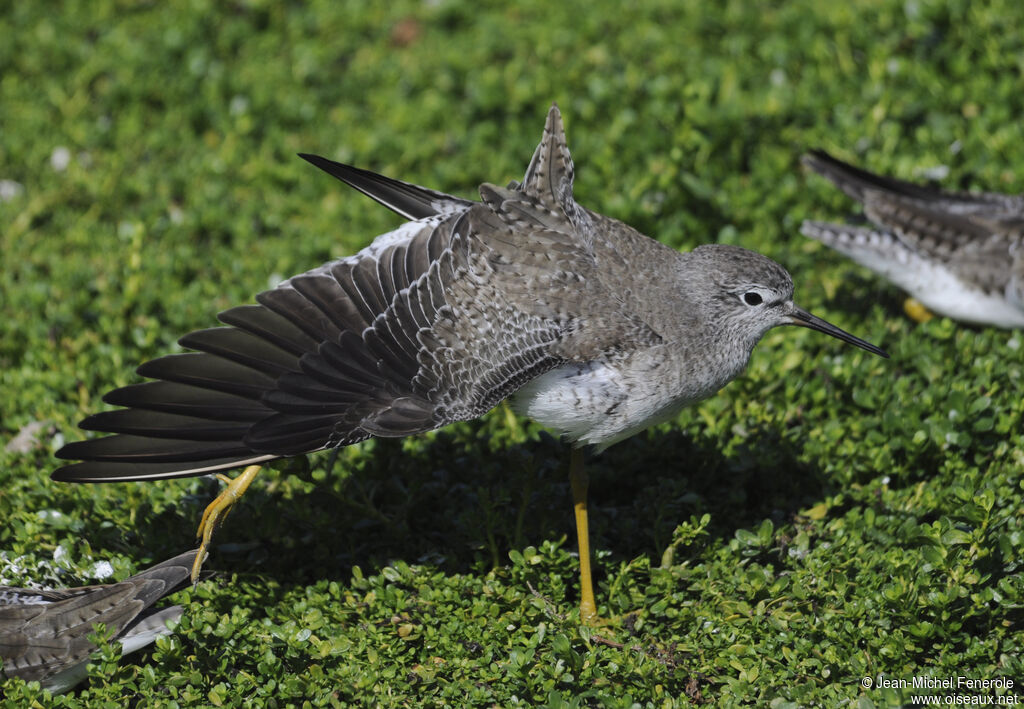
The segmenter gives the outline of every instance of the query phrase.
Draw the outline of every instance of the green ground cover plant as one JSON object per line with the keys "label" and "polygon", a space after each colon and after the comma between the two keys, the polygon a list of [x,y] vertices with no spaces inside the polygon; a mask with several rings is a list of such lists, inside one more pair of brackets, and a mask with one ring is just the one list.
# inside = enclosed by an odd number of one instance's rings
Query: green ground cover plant
{"label": "green ground cover plant", "polygon": [[481,420],[406,440],[380,440],[288,462],[261,477],[218,534],[208,566],[217,576],[175,597],[187,610],[174,635],[123,661],[107,646],[79,691],[55,698],[17,679],[0,684],[7,706],[773,706],[902,707],[913,691],[864,685],[863,678],[966,677],[1024,682],[1023,333],[965,326],[941,318],[919,325],[901,313],[902,293],[797,232],[802,218],[842,220],[853,208],[840,193],[798,166],[801,152],[819,146],[876,171],[913,179],[940,176],[950,188],[1024,192],[1024,4],[1006,1],[654,2],[628,10],[615,2],[231,2],[138,3],[98,2],[7,3],[0,11],[0,454],[0,578],[7,584],[75,585],[96,581],[97,562],[110,561],[117,579],[189,548],[199,515],[221,484],[209,478],[90,486],[52,483],[53,454],[110,388],[133,383],[138,362],[177,350],[176,339],[283,278],[356,251],[399,223],[396,217],[295,157],[308,151],[459,195],[522,176],[552,100],[560,104],[577,168],[576,199],[683,250],[711,240],[754,248],[788,267],[801,305],[889,350],[889,362],[802,329],[776,329],[757,347],[747,372],[711,399],[589,461],[599,611],[617,622],[594,630],[578,624],[575,550],[564,446],[501,406]]}

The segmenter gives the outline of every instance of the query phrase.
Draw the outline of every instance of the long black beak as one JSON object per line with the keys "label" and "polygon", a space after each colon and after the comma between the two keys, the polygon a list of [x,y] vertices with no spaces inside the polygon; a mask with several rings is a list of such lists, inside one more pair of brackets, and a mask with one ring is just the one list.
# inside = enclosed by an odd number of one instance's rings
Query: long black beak
{"label": "long black beak", "polygon": [[825,333],[843,341],[885,358],[889,358],[888,354],[878,347],[847,332],[818,317],[813,315],[799,307],[794,307],[790,314],[791,318],[790,324],[805,327]]}

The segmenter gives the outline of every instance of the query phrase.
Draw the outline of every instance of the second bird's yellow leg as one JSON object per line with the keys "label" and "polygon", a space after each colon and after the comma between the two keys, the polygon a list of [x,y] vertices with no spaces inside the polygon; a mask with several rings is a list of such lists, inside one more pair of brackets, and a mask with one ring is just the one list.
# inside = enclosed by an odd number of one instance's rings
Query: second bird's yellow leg
{"label": "second bird's yellow leg", "polygon": [[192,584],[196,583],[214,531],[223,521],[229,511],[245,492],[262,467],[258,465],[253,465],[244,469],[240,475],[234,479],[229,478],[225,475],[218,473],[217,478],[228,484],[221,492],[207,507],[204,511],[197,532],[197,538],[202,540],[192,568],[191,575]]}
{"label": "second bird's yellow leg", "polygon": [[589,545],[589,530],[587,504],[588,477],[584,469],[582,449],[572,448],[570,458],[570,482],[572,490],[579,549],[580,577],[580,619],[584,624],[593,625],[599,621],[593,589],[591,573],[591,557]]}
{"label": "second bird's yellow leg", "polygon": [[904,309],[906,314],[912,319],[920,323],[924,323],[932,319],[934,316],[927,308],[927,307],[917,300],[913,298],[907,298],[904,302]]}

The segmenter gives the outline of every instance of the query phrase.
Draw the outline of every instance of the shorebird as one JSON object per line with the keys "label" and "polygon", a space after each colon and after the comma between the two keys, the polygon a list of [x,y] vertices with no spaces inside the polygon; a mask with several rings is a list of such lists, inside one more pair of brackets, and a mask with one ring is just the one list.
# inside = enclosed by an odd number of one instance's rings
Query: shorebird
{"label": "shorebird", "polygon": [[122,655],[133,652],[154,642],[156,638],[170,633],[166,622],[178,620],[184,611],[180,605],[157,610],[152,608],[154,603],[185,585],[189,577],[197,552],[193,550],[165,561],[119,583],[79,587],[52,591],[0,586],[0,657],[3,676],[39,681],[44,689],[59,693],[69,690],[85,678],[90,655],[96,648],[89,638],[95,623],[103,623],[122,647]]}
{"label": "shorebird", "polygon": [[57,456],[86,462],[59,468],[52,477],[69,481],[142,480],[197,475],[248,465],[205,512],[199,528],[204,550],[216,525],[266,460],[359,442],[372,436],[401,437],[476,418],[511,396],[515,410],[559,432],[573,443],[569,466],[579,543],[582,620],[597,616],[591,581],[582,445],[603,449],[713,394],[743,370],[756,343],[772,327],[788,324],[813,328],[884,357],[882,350],[795,306],[790,274],[768,258],[736,246],[706,245],[682,254],[617,221],[581,207],[573,198],[573,170],[559,110],[550,108],[543,136],[521,183],[480,186],[481,202],[469,201],[311,155],[305,159],[404,217],[408,223],[379,237],[359,253],[310,270],[256,296],[257,304],[232,308],[217,316],[226,326],[183,336],[181,345],[200,352],[165,356],[142,365],[137,373],[156,380],[109,392],[104,401],[124,408],[87,417],[80,426],[118,435],[67,444]]}
{"label": "shorebird", "polygon": [[861,204],[872,228],[805,221],[800,232],[837,250],[911,294],[905,308],[918,321],[931,317],[925,308],[957,320],[1009,328],[1024,327],[1024,196],[977,192],[946,191],[868,172],[837,159],[819,149],[803,157],[803,162]]}

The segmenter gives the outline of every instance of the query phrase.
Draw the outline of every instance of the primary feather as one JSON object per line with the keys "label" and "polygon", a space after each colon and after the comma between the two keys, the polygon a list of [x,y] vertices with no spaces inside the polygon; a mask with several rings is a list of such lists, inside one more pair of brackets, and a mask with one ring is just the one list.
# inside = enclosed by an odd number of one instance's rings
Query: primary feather
{"label": "primary feather", "polygon": [[[161,357],[141,365],[137,373],[155,381],[119,388],[103,400],[125,408],[88,417],[81,427],[116,435],[70,443],[57,452],[60,458],[82,461],[59,468],[52,478],[69,481],[137,480],[196,475],[355,442],[371,436],[403,436],[478,417],[532,379],[572,359],[581,360],[615,350],[622,338],[658,340],[619,296],[608,297],[595,273],[596,252],[642,240],[641,249],[668,249],[621,224],[581,209],[572,198],[573,170],[557,108],[551,108],[542,140],[520,185],[480,187],[482,202],[469,201],[314,156],[302,157],[410,220],[358,253],[303,273],[256,297],[257,304],[233,308],[218,315],[225,327],[201,330],[182,337],[179,344],[196,352]],[[597,218],[625,241],[595,244],[591,228]],[[594,301],[606,304],[601,317],[587,324],[580,316]]]}

